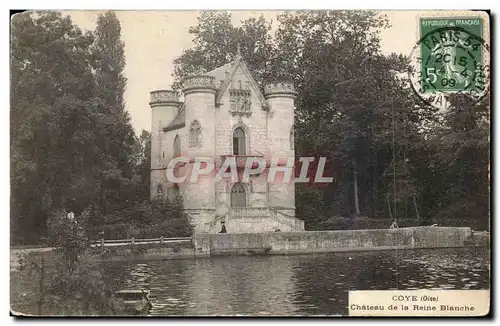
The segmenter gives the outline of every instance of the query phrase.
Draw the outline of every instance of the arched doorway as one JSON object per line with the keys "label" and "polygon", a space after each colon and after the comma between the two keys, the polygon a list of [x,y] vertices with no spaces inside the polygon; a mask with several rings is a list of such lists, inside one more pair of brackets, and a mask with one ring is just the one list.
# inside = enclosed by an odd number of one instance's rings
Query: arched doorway
{"label": "arched doorway", "polygon": [[239,127],[234,130],[233,135],[233,155],[246,155],[246,135],[244,129],[241,127]]}
{"label": "arched doorway", "polygon": [[246,193],[245,188],[242,184],[238,182],[233,185],[231,189],[231,207],[246,207]]}

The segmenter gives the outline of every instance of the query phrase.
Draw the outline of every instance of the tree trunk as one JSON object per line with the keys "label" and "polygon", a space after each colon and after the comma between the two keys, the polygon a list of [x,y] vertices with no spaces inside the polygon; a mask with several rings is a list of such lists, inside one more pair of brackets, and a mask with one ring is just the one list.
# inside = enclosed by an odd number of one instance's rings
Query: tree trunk
{"label": "tree trunk", "polygon": [[357,174],[356,163],[356,159],[354,162],[354,193],[355,211],[357,216],[359,216],[361,215],[359,205],[358,189],[357,182]]}
{"label": "tree trunk", "polygon": [[415,210],[416,216],[417,216],[417,220],[420,221],[420,217],[417,204],[415,196],[413,196],[413,202]]}
{"label": "tree trunk", "polygon": [[391,221],[393,218],[392,212],[391,208],[391,205],[389,197],[389,192],[386,196],[386,198],[389,214]]}

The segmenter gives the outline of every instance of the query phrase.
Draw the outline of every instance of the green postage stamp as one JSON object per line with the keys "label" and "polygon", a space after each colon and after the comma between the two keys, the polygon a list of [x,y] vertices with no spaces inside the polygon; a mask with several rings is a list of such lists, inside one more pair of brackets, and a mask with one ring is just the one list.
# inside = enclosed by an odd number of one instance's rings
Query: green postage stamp
{"label": "green postage stamp", "polygon": [[447,95],[454,93],[467,93],[476,101],[480,100],[489,92],[489,37],[488,33],[489,17],[482,12],[471,12],[464,16],[439,16],[429,17],[423,16],[418,18],[419,40],[413,49],[411,57],[413,69],[410,73],[411,85],[415,92],[427,103],[442,110],[449,106]]}

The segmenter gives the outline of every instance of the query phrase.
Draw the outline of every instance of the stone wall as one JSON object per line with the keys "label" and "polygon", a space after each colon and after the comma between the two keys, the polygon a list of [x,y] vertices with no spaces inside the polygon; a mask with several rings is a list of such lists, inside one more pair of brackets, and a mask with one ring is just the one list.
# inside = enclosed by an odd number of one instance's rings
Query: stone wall
{"label": "stone wall", "polygon": [[208,252],[212,255],[265,253],[272,254],[283,254],[354,251],[403,249],[463,247],[472,233],[470,228],[438,227],[417,227],[411,228],[368,230],[326,231],[306,232],[280,232],[253,234],[199,234],[194,237],[194,244],[198,251]]}
{"label": "stone wall", "polygon": [[[232,234],[196,234],[191,241],[158,243],[137,243],[133,245],[125,245],[108,247],[102,252],[100,247],[95,247],[92,251],[94,262],[107,261],[162,260],[170,259],[203,258],[221,255],[283,254],[299,254],[329,252],[383,250],[405,249],[444,248],[472,246],[489,246],[489,233],[473,234],[469,227],[417,227],[413,228],[366,230],[315,231],[299,232],[283,232]],[[19,258],[25,253],[34,252],[47,258],[47,262],[53,261],[54,254],[50,247],[40,249],[11,249],[11,269],[19,268]]]}

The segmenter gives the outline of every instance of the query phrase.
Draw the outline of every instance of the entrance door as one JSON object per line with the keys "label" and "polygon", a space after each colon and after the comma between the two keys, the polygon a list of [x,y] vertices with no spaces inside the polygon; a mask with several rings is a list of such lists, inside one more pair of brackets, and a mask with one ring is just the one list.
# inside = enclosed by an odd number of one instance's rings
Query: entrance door
{"label": "entrance door", "polygon": [[246,194],[244,186],[241,183],[237,182],[239,183],[235,183],[231,189],[231,206],[234,207],[246,207]]}

